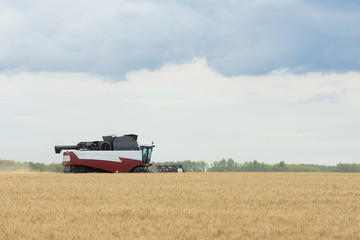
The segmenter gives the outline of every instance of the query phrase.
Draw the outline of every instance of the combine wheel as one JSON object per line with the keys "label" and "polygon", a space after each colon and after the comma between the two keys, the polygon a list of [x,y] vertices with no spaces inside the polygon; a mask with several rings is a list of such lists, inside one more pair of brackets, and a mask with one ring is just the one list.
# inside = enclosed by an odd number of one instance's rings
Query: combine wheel
{"label": "combine wheel", "polygon": [[138,167],[136,167],[130,172],[135,173],[146,173],[150,172],[147,168],[140,166]]}

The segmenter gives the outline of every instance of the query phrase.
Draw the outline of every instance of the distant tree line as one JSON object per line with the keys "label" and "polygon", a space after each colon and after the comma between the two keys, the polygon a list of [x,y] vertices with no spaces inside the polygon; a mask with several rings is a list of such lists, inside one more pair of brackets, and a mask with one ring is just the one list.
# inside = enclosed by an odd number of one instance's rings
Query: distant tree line
{"label": "distant tree line", "polygon": [[42,163],[26,162],[20,162],[9,160],[0,160],[0,172],[5,171],[26,171],[47,172],[61,172],[62,170],[62,163],[56,163],[46,164]]}
{"label": "distant tree line", "polygon": [[185,171],[190,172],[360,172],[360,164],[353,163],[351,164],[340,163],[335,166],[320,165],[312,164],[286,164],[283,160],[275,164],[269,164],[263,163],[256,161],[257,160],[241,163],[236,162],[230,158],[228,159],[223,159],[209,164],[203,161],[191,161],[189,160],[172,162],[154,163],[159,165],[166,164],[182,164]]}
{"label": "distant tree line", "polygon": [[[186,160],[182,161],[162,162],[154,163],[154,165],[162,165],[181,164],[186,172],[360,172],[360,164],[353,163],[351,164],[340,163],[335,166],[320,165],[312,164],[287,164],[283,161],[275,164],[268,164],[255,161],[257,160],[241,163],[236,162],[231,158],[227,159],[223,159],[209,164],[203,161],[196,161]],[[9,160],[0,160],[0,172],[9,171],[25,171],[48,172],[62,172],[62,163],[53,163],[49,164],[29,162],[20,162]]]}

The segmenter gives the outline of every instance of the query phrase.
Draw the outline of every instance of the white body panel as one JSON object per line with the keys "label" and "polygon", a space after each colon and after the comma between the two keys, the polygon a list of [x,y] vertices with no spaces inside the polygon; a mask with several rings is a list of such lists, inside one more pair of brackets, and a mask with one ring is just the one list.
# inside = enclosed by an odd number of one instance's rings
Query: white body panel
{"label": "white body panel", "polygon": [[137,160],[142,160],[142,158],[141,151],[73,151],[73,152],[79,159],[86,160],[100,160],[117,162],[121,162],[121,158]]}

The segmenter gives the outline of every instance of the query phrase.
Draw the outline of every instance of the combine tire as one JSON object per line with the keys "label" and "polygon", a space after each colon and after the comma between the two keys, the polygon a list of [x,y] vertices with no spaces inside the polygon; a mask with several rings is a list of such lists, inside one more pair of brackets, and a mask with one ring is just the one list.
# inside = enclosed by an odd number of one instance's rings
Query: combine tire
{"label": "combine tire", "polygon": [[139,166],[140,167],[136,167],[130,172],[135,173],[146,173],[150,172],[147,168]]}

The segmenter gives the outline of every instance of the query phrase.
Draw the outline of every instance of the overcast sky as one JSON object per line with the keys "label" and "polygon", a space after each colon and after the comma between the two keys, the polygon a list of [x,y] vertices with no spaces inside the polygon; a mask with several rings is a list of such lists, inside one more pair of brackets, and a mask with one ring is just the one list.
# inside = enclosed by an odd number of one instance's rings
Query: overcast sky
{"label": "overcast sky", "polygon": [[0,159],[43,162],[61,162],[61,157],[53,152],[54,144],[75,144],[80,141],[100,140],[102,135],[136,133],[141,143],[155,141],[154,161],[201,160],[210,162],[230,157],[239,162],[256,160],[263,162],[311,163],[332,165],[341,162],[360,162],[359,142],[360,68],[360,3],[356,1],[309,1],[305,0],[203,1],[90,1],[0,0]]}

